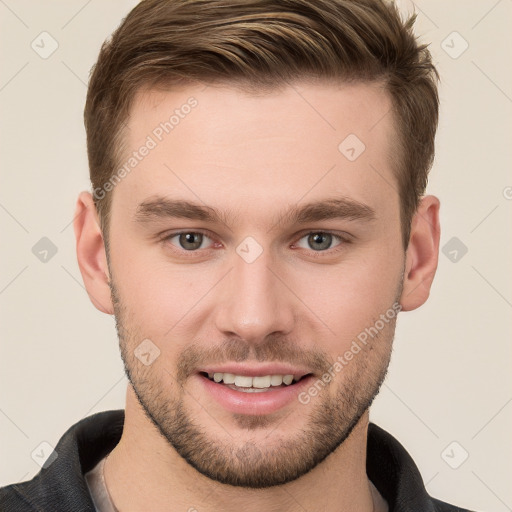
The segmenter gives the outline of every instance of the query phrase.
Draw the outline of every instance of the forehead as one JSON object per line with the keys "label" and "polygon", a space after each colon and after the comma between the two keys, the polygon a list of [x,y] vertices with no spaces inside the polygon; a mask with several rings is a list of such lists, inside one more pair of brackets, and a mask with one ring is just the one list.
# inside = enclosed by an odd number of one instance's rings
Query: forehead
{"label": "forehead", "polygon": [[132,163],[129,174],[114,190],[113,201],[133,210],[145,198],[158,195],[200,200],[213,207],[220,207],[227,202],[232,210],[243,212],[246,205],[263,198],[265,207],[296,202],[307,196],[308,200],[339,194],[367,204],[376,204],[396,195],[397,186],[392,167],[395,134],[391,100],[383,85],[378,83],[318,84],[297,83],[271,91],[249,93],[233,86],[189,85],[169,90],[144,90],[135,97],[125,131],[125,154],[120,166]]}
{"label": "forehead", "polygon": [[[314,136],[309,146],[317,142],[317,136],[327,143],[334,143],[346,133],[357,133],[364,141],[376,142],[393,127],[391,99],[383,82],[323,83],[299,82],[269,90],[254,89],[250,92],[234,85],[190,85],[177,87],[170,90],[142,89],[135,95],[128,121],[128,142],[132,143],[151,133],[157,138],[176,139],[189,135],[188,127],[194,130],[196,144],[209,143],[215,140],[222,142],[228,139],[233,143],[255,141],[263,137]],[[163,125],[172,131],[167,132]]]}

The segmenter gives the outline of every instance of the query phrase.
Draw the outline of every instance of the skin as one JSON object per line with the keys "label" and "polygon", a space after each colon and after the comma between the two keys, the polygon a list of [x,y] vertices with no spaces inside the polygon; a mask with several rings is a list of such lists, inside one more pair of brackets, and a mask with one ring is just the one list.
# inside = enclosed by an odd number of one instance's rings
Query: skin
{"label": "skin", "polygon": [[[192,85],[169,91],[141,91],[134,100],[125,136],[127,159],[169,114],[193,96],[199,104],[113,189],[108,258],[91,194],[83,191],[78,198],[75,225],[78,262],[90,299],[101,312],[116,315],[121,351],[130,382],[127,388],[124,431],[120,441],[106,461],[105,476],[111,497],[119,510],[269,511],[319,510],[332,512],[386,510],[386,505],[367,478],[365,467],[368,408],[387,371],[396,321],[390,321],[308,404],[295,401],[268,415],[233,414],[207,395],[194,372],[198,365],[242,359],[246,362],[279,361],[306,365],[317,377],[350,348],[352,341],[398,301],[403,311],[413,310],[426,302],[437,266],[439,245],[439,199],[425,195],[414,217],[407,252],[403,251],[396,180],[392,166],[394,127],[390,97],[379,84],[298,83],[266,94],[246,93],[232,86]],[[372,220],[329,219],[302,224],[275,223],[287,208],[337,196],[370,206],[376,212]],[[237,214],[226,223],[170,218],[136,221],[137,206],[157,195],[192,201]],[[355,161],[350,161],[337,149],[342,140],[353,132],[367,147]],[[195,252],[185,250],[174,232],[206,230],[208,234]],[[148,338],[160,349],[160,356],[146,367],[135,356],[135,348]],[[260,256],[249,264],[235,250],[248,235],[254,238],[262,249]],[[321,250],[307,235],[321,231],[343,235],[348,242],[335,238]]]}

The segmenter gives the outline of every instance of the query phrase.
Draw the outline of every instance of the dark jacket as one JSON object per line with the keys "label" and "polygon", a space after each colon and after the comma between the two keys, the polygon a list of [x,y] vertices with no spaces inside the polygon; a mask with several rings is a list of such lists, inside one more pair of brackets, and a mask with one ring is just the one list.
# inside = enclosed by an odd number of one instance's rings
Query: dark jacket
{"label": "dark jacket", "polygon": [[[113,449],[120,439],[124,422],[124,410],[117,410],[98,413],[83,419],[71,427],[59,441],[55,449],[57,458],[30,480],[0,488],[0,512],[30,511],[49,512],[94,512],[95,510],[84,476],[90,470]],[[404,448],[389,434],[374,424],[370,424],[368,433],[367,472],[369,478],[388,503],[390,512],[470,512],[465,509],[455,507],[432,498],[427,493],[416,465]]]}

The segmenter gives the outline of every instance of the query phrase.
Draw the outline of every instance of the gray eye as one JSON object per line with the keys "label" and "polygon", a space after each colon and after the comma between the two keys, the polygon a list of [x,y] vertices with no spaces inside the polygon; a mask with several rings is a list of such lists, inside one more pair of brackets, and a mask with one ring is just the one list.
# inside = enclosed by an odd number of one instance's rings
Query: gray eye
{"label": "gray eye", "polygon": [[308,235],[308,242],[313,249],[325,250],[329,248],[332,242],[332,235],[327,233],[316,233]]}
{"label": "gray eye", "polygon": [[173,237],[178,237],[179,244],[180,248],[182,248],[188,251],[192,251],[200,248],[203,242],[204,236],[202,233],[192,232],[188,232],[184,233],[178,234]]}
{"label": "gray eye", "polygon": [[[312,249],[316,251],[323,251],[331,248],[332,243],[334,238],[340,238],[330,233],[322,232],[311,232],[302,238],[298,245],[301,247],[308,249]],[[301,240],[306,240],[307,246],[301,245]]]}

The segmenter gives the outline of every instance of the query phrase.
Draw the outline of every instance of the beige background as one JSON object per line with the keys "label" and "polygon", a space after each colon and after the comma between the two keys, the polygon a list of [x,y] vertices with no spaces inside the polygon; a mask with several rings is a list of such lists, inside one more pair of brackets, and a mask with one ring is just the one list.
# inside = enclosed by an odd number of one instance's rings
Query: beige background
{"label": "beige background", "polygon": [[[442,107],[436,159],[428,191],[439,196],[442,204],[442,247],[455,237],[469,250],[454,263],[451,245],[441,254],[438,273],[429,302],[418,311],[400,314],[390,375],[374,407],[371,419],[396,435],[418,463],[430,494],[475,510],[502,512],[512,509],[512,378],[511,365],[512,251],[510,234],[512,201],[511,150],[512,117],[511,0],[418,0],[415,4],[418,15],[417,32],[429,43],[442,77]],[[0,276],[1,339],[0,366],[0,485],[26,480],[40,470],[31,455],[44,441],[54,446],[66,429],[81,418],[98,411],[123,407],[126,383],[119,354],[113,319],[96,311],[86,295],[76,261],[71,221],[78,192],[89,187],[82,117],[88,74],[101,44],[136,2],[0,0],[0,31],[1,45],[0,98],[1,154],[0,224],[2,234]],[[44,30],[58,42],[58,49],[45,60],[30,47]],[[44,264],[31,251],[41,237],[49,237],[58,252]],[[460,462],[466,450],[470,457],[456,470],[446,464]],[[406,0],[399,3],[404,12],[412,10],[413,2]],[[48,38],[44,48],[52,49]]]}

